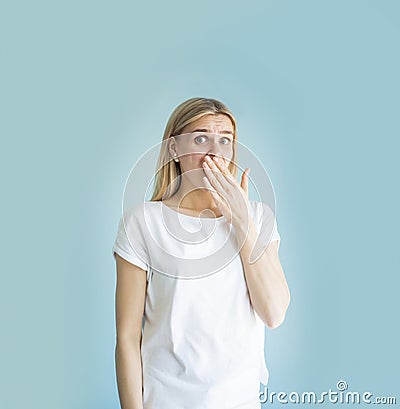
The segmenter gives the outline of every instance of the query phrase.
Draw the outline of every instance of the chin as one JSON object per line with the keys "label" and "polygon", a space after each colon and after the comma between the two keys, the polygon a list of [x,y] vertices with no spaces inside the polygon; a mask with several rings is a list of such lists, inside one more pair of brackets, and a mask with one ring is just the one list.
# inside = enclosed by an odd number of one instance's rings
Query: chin
{"label": "chin", "polygon": [[204,188],[204,183],[202,179],[206,174],[203,168],[199,167],[200,168],[195,168],[190,170],[190,171],[185,172],[187,181],[194,186]]}

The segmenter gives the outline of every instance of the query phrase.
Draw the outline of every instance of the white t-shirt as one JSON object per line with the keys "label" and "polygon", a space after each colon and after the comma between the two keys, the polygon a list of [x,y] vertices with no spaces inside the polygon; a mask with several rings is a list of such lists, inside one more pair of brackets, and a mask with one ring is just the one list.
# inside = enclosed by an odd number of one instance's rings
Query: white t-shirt
{"label": "white t-shirt", "polygon": [[[198,217],[181,214],[160,202],[147,201],[126,210],[120,220],[117,236],[112,250],[131,263],[147,271],[147,289],[142,334],[143,403],[145,409],[259,409],[259,382],[267,384],[269,375],[264,356],[264,324],[251,305],[234,229],[225,217],[214,218]],[[275,217],[270,207],[263,202],[249,201],[253,219],[263,248],[272,240],[280,240]]]}

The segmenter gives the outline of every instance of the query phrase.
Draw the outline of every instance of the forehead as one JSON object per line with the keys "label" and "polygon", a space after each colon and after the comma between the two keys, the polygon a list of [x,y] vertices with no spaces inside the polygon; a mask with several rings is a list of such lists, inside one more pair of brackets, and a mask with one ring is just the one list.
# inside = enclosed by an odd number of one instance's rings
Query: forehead
{"label": "forehead", "polygon": [[231,131],[233,134],[233,127],[232,123],[230,119],[227,115],[221,114],[214,115],[207,115],[197,120],[190,124],[185,127],[185,132],[192,132],[197,129],[201,128],[202,129],[206,129],[210,132],[219,131]]}

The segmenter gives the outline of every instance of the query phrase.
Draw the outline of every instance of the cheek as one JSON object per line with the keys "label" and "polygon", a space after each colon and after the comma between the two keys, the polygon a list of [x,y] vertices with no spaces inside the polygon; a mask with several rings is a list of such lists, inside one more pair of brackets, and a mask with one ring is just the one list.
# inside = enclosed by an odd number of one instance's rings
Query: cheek
{"label": "cheek", "polygon": [[205,154],[201,153],[197,153],[193,154],[188,154],[183,156],[180,160],[182,164],[186,170],[198,168],[202,168],[202,164],[205,159]]}
{"label": "cheek", "polygon": [[223,156],[226,159],[224,160],[230,162],[233,158],[233,150],[234,149],[230,148],[228,149],[227,149],[222,152]]}

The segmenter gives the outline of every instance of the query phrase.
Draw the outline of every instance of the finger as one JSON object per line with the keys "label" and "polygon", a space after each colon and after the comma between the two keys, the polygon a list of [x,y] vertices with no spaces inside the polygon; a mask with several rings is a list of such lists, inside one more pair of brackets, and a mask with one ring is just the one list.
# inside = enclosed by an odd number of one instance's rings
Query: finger
{"label": "finger", "polygon": [[229,222],[230,224],[232,221],[232,210],[231,208],[224,198],[214,189],[207,178],[208,177],[203,177],[203,181],[206,187],[211,193],[216,206],[218,207],[221,212],[223,212],[222,208],[223,209],[225,208],[227,209],[227,213],[223,213]]}
{"label": "finger", "polygon": [[207,177],[202,177],[203,181],[207,189],[208,190],[210,191],[212,195],[216,205],[221,202],[221,199],[218,193],[211,184]]}
{"label": "finger", "polygon": [[203,163],[203,167],[210,183],[219,191],[223,191],[224,189],[224,182],[226,185],[226,181],[224,181],[224,178],[211,159],[206,159]]}
{"label": "finger", "polygon": [[232,184],[237,185],[237,182],[225,164],[224,159],[221,157],[213,157],[212,164],[215,167],[211,167],[219,172],[216,173],[216,176],[221,183],[225,182],[226,181],[230,182]]}

